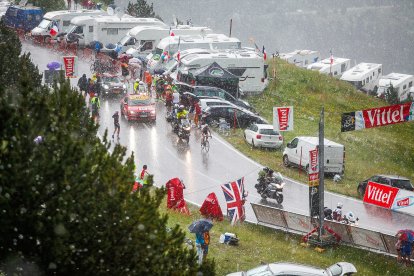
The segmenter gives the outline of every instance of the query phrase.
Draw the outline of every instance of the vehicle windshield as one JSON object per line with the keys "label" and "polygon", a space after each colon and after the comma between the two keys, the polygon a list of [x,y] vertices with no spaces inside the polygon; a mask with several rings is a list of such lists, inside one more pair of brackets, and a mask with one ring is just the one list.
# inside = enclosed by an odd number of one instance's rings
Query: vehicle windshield
{"label": "vehicle windshield", "polygon": [[105,77],[101,78],[103,79],[103,82],[110,82],[119,83],[121,82],[119,78],[120,77],[113,76],[115,77]]}
{"label": "vehicle windshield", "polygon": [[83,34],[83,27],[81,26],[79,26],[71,24],[68,28],[68,29],[67,33],[69,34],[70,33]]}
{"label": "vehicle windshield", "polygon": [[392,185],[394,187],[396,187],[404,189],[411,190],[413,188],[409,180],[397,179],[391,179]]}
{"label": "vehicle windshield", "polygon": [[47,19],[43,19],[39,24],[38,27],[43,29],[47,29],[51,22],[51,21]]}
{"label": "vehicle windshield", "polygon": [[362,88],[363,84],[362,86],[362,81],[347,81],[358,89]]}
{"label": "vehicle windshield", "polygon": [[260,129],[259,133],[261,134],[268,135],[278,135],[280,134],[276,131],[272,129]]}
{"label": "vehicle windshield", "polygon": [[143,106],[150,105],[151,103],[151,99],[149,98],[129,98],[128,103],[129,106]]}

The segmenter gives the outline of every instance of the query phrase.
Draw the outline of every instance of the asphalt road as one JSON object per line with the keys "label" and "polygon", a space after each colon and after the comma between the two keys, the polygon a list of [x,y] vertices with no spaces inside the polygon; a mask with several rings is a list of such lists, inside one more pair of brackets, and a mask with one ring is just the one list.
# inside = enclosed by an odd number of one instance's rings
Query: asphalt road
{"label": "asphalt road", "polygon": [[[186,186],[183,197],[187,200],[200,206],[209,193],[215,192],[217,196],[224,214],[226,213],[225,200],[220,185],[240,178],[245,176],[245,188],[249,194],[247,198],[246,211],[247,220],[255,223],[257,221],[249,202],[262,202],[254,187],[258,173],[262,166],[238,152],[218,135],[214,133],[210,143],[210,153],[202,153],[200,145],[201,132],[197,129],[192,129],[189,145],[180,142],[165,119],[165,108],[162,102],[158,102],[156,106],[157,120],[156,124],[127,122],[123,117],[120,121],[121,131],[120,140],[112,143],[119,143],[128,148],[128,154],[134,153],[137,170],[141,169],[144,164],[148,165],[149,172],[155,175],[155,183],[158,187],[163,185],[170,179],[176,177],[182,178]],[[365,228],[388,234],[395,234],[399,229],[414,228],[414,217],[404,214],[365,204],[358,200],[327,192],[325,196],[325,205],[334,209],[338,201],[344,203],[343,212],[352,211],[359,219],[359,226]],[[308,188],[306,185],[287,179],[284,191],[284,202],[279,207],[285,210],[301,214],[309,214]],[[99,136],[103,135],[108,128],[109,138],[114,129],[112,115],[115,111],[120,110],[120,98],[105,99],[101,100]],[[39,46],[24,42],[22,51],[31,52],[33,62],[38,65],[40,71],[47,69],[46,64],[52,61],[61,59],[57,54]],[[85,73],[90,76],[89,64],[79,58],[78,69],[79,75]],[[71,84],[76,87],[77,79],[72,79]],[[275,205],[274,200],[269,200],[271,204]]]}

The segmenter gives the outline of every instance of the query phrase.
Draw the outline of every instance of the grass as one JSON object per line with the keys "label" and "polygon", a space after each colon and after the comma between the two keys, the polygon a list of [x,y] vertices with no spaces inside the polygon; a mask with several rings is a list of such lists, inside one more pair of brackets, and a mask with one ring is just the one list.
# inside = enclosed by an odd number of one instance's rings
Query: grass
{"label": "grass", "polygon": [[[296,235],[288,234],[265,227],[246,223],[234,227],[226,220],[222,222],[214,222],[214,226],[210,232],[211,238],[208,258],[214,258],[216,263],[216,269],[217,275],[225,275],[229,273],[242,270],[247,270],[259,266],[262,262],[266,263],[286,261],[307,264],[324,268],[340,261],[344,261],[352,263],[356,266],[359,275],[412,275],[413,269],[404,267],[396,263],[395,258],[385,256],[346,246],[339,246],[335,248],[331,248],[322,253],[318,253],[311,247],[304,247],[300,245],[301,241],[301,237]],[[195,235],[189,232],[187,228],[193,221],[200,218],[198,208],[194,206],[189,206],[192,216],[186,216],[176,212],[167,209],[165,200],[160,209],[161,213],[167,213],[169,217],[168,226],[178,225],[186,232],[186,236],[194,241]],[[231,232],[236,234],[239,239],[239,246],[230,246],[219,243],[220,233]]]}
{"label": "grass", "polygon": [[[294,131],[284,133],[285,144],[297,136],[318,136],[318,124],[321,107],[325,107],[325,138],[345,145],[346,153],[345,176],[339,184],[334,183],[331,179],[326,179],[325,184],[328,190],[354,197],[358,197],[356,189],[357,183],[375,174],[387,174],[400,175],[414,179],[414,123],[412,122],[389,126],[342,133],[340,129],[341,113],[389,105],[384,101],[361,93],[345,82],[315,72],[302,69],[277,59],[276,66],[277,79],[271,82],[262,95],[249,97],[247,101],[265,118],[272,124],[272,110],[274,106],[294,106]],[[235,130],[227,139],[232,145],[243,153],[264,166],[268,166],[287,176],[305,183],[307,182],[307,176],[303,173],[299,174],[297,169],[284,168],[282,162],[282,154],[283,150],[273,151],[254,149],[244,141],[242,130]],[[276,64],[271,62],[269,72],[273,71],[272,66]]]}

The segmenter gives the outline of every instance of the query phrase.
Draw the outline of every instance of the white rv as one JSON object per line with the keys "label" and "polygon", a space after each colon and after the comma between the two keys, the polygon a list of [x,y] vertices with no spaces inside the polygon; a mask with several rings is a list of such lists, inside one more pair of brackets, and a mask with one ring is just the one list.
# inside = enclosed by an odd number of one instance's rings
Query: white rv
{"label": "white rv", "polygon": [[370,92],[378,90],[378,82],[382,75],[382,64],[368,63],[360,63],[349,70],[343,73],[340,79],[349,82],[359,90],[366,92]]}
{"label": "white rv", "polygon": [[320,59],[320,55],[319,51],[305,50],[295,50],[295,51],[288,53],[281,53],[280,56],[281,59],[287,61],[287,62],[303,68],[305,68],[309,65],[316,62]]}
{"label": "white rv", "polygon": [[171,35],[171,34],[178,35],[202,35],[212,33],[211,29],[207,27],[195,27],[187,25],[179,25],[173,28],[168,28],[157,26],[137,26],[132,29],[120,40],[119,44],[122,45],[122,51],[127,51],[127,55],[128,54],[135,57],[144,57],[151,53],[162,39]]}
{"label": "white rv", "polygon": [[155,70],[164,70],[163,62],[161,57],[165,52],[172,56],[180,49],[180,51],[188,49],[196,48],[217,50],[222,49],[241,49],[241,43],[239,39],[232,37],[228,37],[223,34],[208,34],[204,36],[200,35],[188,36],[170,36],[163,39],[159,42],[154,52],[147,56],[148,62],[148,67],[151,73],[154,73]]}
{"label": "white rv", "polygon": [[307,69],[310,70],[319,71],[320,73],[332,75],[333,77],[337,78],[341,77],[343,73],[351,68],[351,61],[350,59],[334,57],[331,65],[331,59],[329,58],[314,63],[307,66]]}
{"label": "white rv", "polygon": [[[309,171],[310,154],[309,152],[316,149],[319,144],[319,137],[309,137],[303,136],[301,137],[295,137],[292,141],[288,143],[283,153],[283,164],[286,166],[294,165],[303,167],[307,171]],[[324,139],[324,167],[325,173],[332,173],[343,174],[345,167],[345,146],[327,139]]]}
{"label": "white rv", "polygon": [[400,101],[404,101],[409,97],[410,93],[413,93],[411,96],[412,97],[414,96],[414,88],[413,84],[414,80],[414,76],[405,74],[395,73],[391,73],[387,75],[382,77],[381,77],[379,81],[379,85],[377,93],[378,97],[384,97],[386,92],[388,88],[392,85],[394,89],[398,93]]}
{"label": "white rv", "polygon": [[105,45],[109,43],[116,44],[120,39],[126,35],[126,33],[136,26],[140,25],[143,26],[156,26],[167,27],[167,25],[158,19],[154,18],[137,18],[127,15],[123,15],[121,18],[117,16],[99,16],[95,17],[91,16],[85,16],[75,17],[71,22],[71,27],[66,36],[67,40],[73,40],[71,37],[73,33],[80,46],[88,45],[93,41],[98,41]]}
{"label": "white rv", "polygon": [[41,36],[46,40],[51,38],[50,30],[51,30],[53,23],[56,23],[58,28],[58,33],[57,35],[66,33],[68,31],[72,19],[78,16],[85,16],[89,15],[93,16],[102,15],[106,14],[106,12],[99,10],[62,10],[60,11],[55,11],[49,12],[44,15],[43,20],[39,24],[39,25],[32,30],[31,33],[32,36]]}
{"label": "white rv", "polygon": [[181,58],[178,64],[178,71],[182,74],[188,74],[189,71],[198,69],[209,65],[215,62],[231,73],[239,77],[239,87],[244,93],[251,94],[257,94],[263,91],[265,87],[266,69],[263,57],[254,51],[250,51],[242,49],[238,49],[234,50],[213,50],[208,53],[193,53]]}

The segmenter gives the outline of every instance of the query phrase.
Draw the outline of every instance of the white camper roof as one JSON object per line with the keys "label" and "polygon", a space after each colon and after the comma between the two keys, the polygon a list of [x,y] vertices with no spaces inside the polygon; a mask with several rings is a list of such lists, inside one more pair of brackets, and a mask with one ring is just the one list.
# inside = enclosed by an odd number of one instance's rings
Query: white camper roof
{"label": "white camper roof", "polygon": [[150,25],[150,24],[154,25],[163,26],[167,27],[167,25],[158,19],[156,18],[142,18],[128,17],[124,17],[120,18],[116,16],[107,16],[105,17],[96,17],[95,20],[98,23],[121,23],[119,22],[126,23],[146,24]]}
{"label": "white camper roof", "polygon": [[161,40],[157,46],[157,48],[162,49],[166,48],[167,46],[173,44],[177,44],[180,40],[180,44],[195,43],[206,42],[210,43],[221,42],[231,42],[240,43],[239,39],[233,37],[229,37],[223,34],[208,34],[204,36],[198,35],[189,35],[173,36],[167,37]]}
{"label": "white camper roof", "polygon": [[[117,18],[119,22],[119,17],[118,17],[114,15],[110,16],[112,15],[101,14],[103,15],[84,15],[75,17],[71,20],[71,24],[79,26],[79,25],[83,25],[89,22],[93,21],[97,18]],[[129,18],[132,16],[125,14],[124,13],[123,18]]]}
{"label": "white camper roof", "polygon": [[382,64],[368,63],[361,63],[357,65],[348,70],[343,73],[340,79],[342,80],[351,81],[357,81],[365,78],[367,73],[373,72],[379,69],[380,68],[382,68]]}
{"label": "white camper roof", "polygon": [[395,87],[399,86],[401,84],[406,81],[410,79],[414,80],[414,75],[403,74],[399,73],[394,73],[394,72],[382,77],[379,80],[379,86],[388,86],[391,84]]}
{"label": "white camper roof", "polygon": [[[301,136],[295,138],[299,138],[297,139],[302,140],[308,143],[316,146],[319,145],[319,137]],[[328,139],[324,139],[324,145],[330,147],[344,147],[343,145],[329,140]]]}
{"label": "white camper roof", "polygon": [[[152,30],[156,31],[157,30],[170,31],[169,27],[165,26],[152,26],[142,25],[138,25],[130,30],[129,33],[130,36],[136,36],[141,32],[145,30]],[[191,30],[198,31],[201,33],[203,31],[209,32],[213,31],[210,28],[206,27],[197,27],[185,25],[179,25],[170,29],[173,33],[182,30]]]}
{"label": "white camper roof", "polygon": [[[325,59],[318,62],[313,63],[309,65],[308,65],[307,69],[311,69],[313,70],[317,69],[319,71],[323,70],[330,67],[331,65],[330,57]],[[345,63],[350,62],[350,59],[344,58],[334,57],[332,66],[333,66]]]}
{"label": "white camper roof", "polygon": [[84,16],[91,15],[102,15],[107,14],[103,11],[99,10],[88,10],[84,9],[82,10],[66,10],[52,11],[45,14],[44,17],[45,19],[54,20],[55,18],[65,16],[63,15],[79,16],[86,15]]}
{"label": "white camper roof", "polygon": [[222,59],[251,59],[251,60],[255,59],[261,61],[262,63],[264,62],[262,56],[258,55],[259,54],[254,51],[248,51],[244,50],[240,49],[242,50],[212,50],[208,52],[195,53],[189,54],[184,57],[183,56],[180,60],[181,62],[184,66],[191,63],[193,61],[199,59],[211,59],[212,61]]}
{"label": "white camper roof", "polygon": [[294,56],[298,55],[303,56],[313,55],[315,54],[319,55],[319,51],[309,50],[295,50],[295,51],[288,53],[281,53],[280,56],[281,59],[287,59]]}

